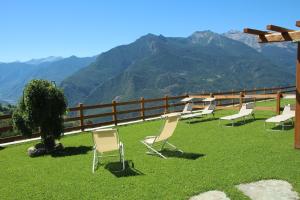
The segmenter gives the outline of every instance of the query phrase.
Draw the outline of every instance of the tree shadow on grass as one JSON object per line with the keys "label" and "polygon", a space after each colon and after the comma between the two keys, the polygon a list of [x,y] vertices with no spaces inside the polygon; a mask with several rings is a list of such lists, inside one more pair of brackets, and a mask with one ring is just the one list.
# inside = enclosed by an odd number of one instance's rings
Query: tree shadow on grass
{"label": "tree shadow on grass", "polygon": [[125,177],[135,176],[144,175],[143,173],[134,167],[134,164],[132,160],[127,160],[129,161],[125,161],[125,170],[122,170],[122,164],[119,162],[112,162],[105,165],[105,169],[106,169],[112,173],[112,174],[118,178]]}
{"label": "tree shadow on grass", "polygon": [[66,147],[61,150],[55,151],[51,153],[51,156],[54,157],[59,157],[72,156],[77,155],[86,154],[90,151],[92,150],[92,146],[80,146],[76,147]]}
{"label": "tree shadow on grass", "polygon": [[6,149],[5,148],[5,147],[0,146],[0,150]]}
{"label": "tree shadow on grass", "polygon": [[170,157],[182,158],[184,159],[195,160],[201,157],[203,157],[206,155],[204,154],[193,153],[187,152],[183,152],[183,153],[179,151],[173,150],[165,149],[159,152],[165,155],[163,156]]}

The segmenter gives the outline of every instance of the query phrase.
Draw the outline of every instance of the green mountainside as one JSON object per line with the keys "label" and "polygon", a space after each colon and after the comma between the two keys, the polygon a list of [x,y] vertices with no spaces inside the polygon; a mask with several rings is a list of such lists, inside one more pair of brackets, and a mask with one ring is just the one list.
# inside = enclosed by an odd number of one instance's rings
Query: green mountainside
{"label": "green mountainside", "polygon": [[205,91],[214,91],[246,88],[263,87],[294,84],[294,74],[287,70],[282,66],[268,58],[260,52],[242,42],[231,39],[223,35],[217,34],[210,31],[196,32],[187,38],[179,37],[165,37],[161,35],[157,36],[152,34],[145,35],[131,44],[119,46],[99,55],[94,63],[76,72],[61,83],[61,86],[64,90],[71,106],[80,102],[92,104],[103,102],[109,102],[116,97],[122,101],[142,97],[160,97],[164,95],[172,95]]}

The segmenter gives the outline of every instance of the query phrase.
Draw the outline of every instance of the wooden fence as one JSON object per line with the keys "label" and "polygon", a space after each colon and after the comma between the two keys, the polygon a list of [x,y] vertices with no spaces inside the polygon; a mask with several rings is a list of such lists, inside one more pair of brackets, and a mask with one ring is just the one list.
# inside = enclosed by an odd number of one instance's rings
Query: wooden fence
{"label": "wooden fence", "polygon": [[[111,103],[92,105],[85,105],[81,103],[74,107],[68,108],[69,115],[64,118],[64,122],[70,124],[64,128],[64,132],[68,132],[78,130],[84,131],[85,129],[90,128],[99,127],[107,125],[117,125],[121,123],[139,120],[143,120],[159,116],[165,113],[182,111],[182,107],[186,104],[180,101],[182,99],[189,96],[194,97],[203,97],[214,96],[216,99],[217,108],[224,109],[226,105],[240,104],[243,102],[249,101],[249,95],[252,95],[255,101],[259,95],[260,99],[267,99],[279,97],[277,100],[276,113],[280,108],[280,102],[281,94],[293,92],[295,91],[295,86],[289,86],[285,87],[261,88],[260,89],[242,90],[235,91],[233,90],[224,92],[206,93],[186,95],[158,98],[147,99],[143,98],[136,100],[124,102],[119,102],[113,101]],[[0,138],[0,144],[3,143],[26,139],[22,136],[18,135],[12,137]],[[8,126],[0,127],[0,134],[8,131],[12,131],[13,127],[10,125]],[[11,120],[12,116],[10,115],[0,115],[0,120]],[[32,135],[32,137],[36,137],[40,135],[37,133]],[[101,109],[103,110],[98,113],[94,111]],[[196,110],[204,106],[196,106]],[[107,119],[96,122],[98,121],[94,119],[102,119]],[[125,118],[119,117],[125,114]],[[199,103],[203,101],[193,101]],[[126,110],[126,106],[131,108],[127,109]],[[125,106],[125,110],[121,108]],[[269,111],[273,109],[265,109]],[[279,109],[278,106],[278,100],[279,102]],[[240,99],[237,101],[234,99]],[[93,111],[95,112],[88,112]]]}

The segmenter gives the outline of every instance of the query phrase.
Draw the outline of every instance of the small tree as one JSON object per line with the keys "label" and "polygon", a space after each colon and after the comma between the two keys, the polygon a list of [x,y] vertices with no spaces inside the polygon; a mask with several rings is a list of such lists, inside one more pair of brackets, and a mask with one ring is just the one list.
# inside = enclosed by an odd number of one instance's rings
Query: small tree
{"label": "small tree", "polygon": [[41,142],[47,152],[53,150],[55,146],[55,140],[60,138],[63,133],[63,115],[66,111],[67,104],[63,92],[50,82],[45,80],[31,80],[26,86],[24,90],[23,96],[13,114],[13,121],[14,127],[18,130],[25,136],[31,136],[33,132],[40,131],[41,135]]}

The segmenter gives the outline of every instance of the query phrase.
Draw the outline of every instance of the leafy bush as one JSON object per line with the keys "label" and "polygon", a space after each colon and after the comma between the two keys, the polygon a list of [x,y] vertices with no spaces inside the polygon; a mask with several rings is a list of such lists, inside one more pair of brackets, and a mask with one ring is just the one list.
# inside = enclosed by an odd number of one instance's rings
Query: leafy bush
{"label": "leafy bush", "polygon": [[47,150],[52,150],[55,145],[55,139],[59,139],[63,132],[63,114],[65,113],[67,105],[63,92],[50,82],[45,80],[33,80],[27,84],[24,90],[24,94],[19,103],[17,107],[13,113],[13,122],[14,128],[18,130],[25,136],[31,136],[33,132],[40,131],[41,133],[42,142]]}

